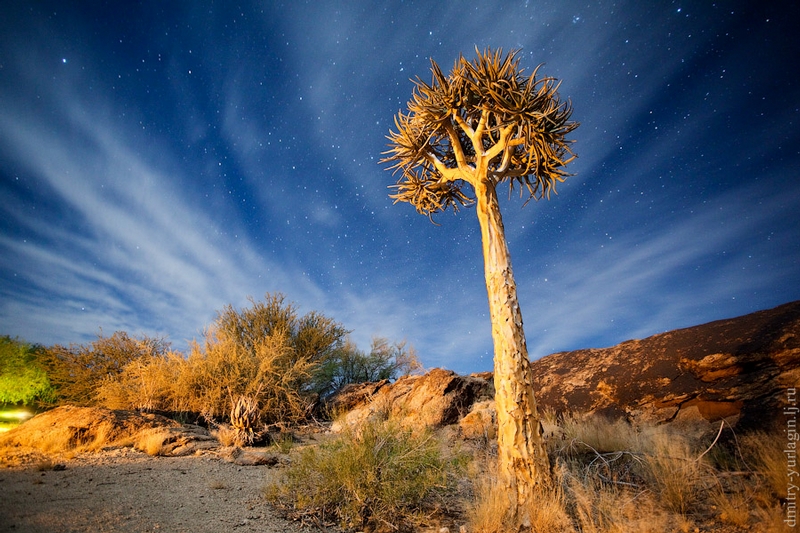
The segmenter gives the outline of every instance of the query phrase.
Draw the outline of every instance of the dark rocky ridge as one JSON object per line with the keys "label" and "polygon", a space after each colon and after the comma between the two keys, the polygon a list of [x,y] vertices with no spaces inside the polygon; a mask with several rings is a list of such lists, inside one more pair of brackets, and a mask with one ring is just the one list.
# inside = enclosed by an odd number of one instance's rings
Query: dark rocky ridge
{"label": "dark rocky ridge", "polygon": [[715,421],[724,418],[739,422],[742,427],[763,427],[784,420],[781,412],[786,400],[787,389],[800,385],[800,300],[768,310],[659,334],[640,340],[630,340],[609,348],[580,350],[553,354],[532,363],[534,386],[540,405],[560,411],[592,411],[609,415],[663,422],[688,418]]}

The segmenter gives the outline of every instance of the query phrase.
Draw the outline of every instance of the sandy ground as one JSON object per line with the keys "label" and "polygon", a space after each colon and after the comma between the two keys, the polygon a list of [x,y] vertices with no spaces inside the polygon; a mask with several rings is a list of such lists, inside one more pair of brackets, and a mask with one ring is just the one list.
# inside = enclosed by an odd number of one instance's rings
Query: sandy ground
{"label": "sandy ground", "polygon": [[223,453],[208,451],[185,457],[152,457],[129,447],[99,453],[83,455],[52,465],[0,469],[0,532],[48,533],[63,532],[117,532],[132,533],[156,531],[182,533],[301,532],[299,525],[279,518],[262,497],[262,488],[278,475],[280,467],[260,466],[240,466],[225,459]]}

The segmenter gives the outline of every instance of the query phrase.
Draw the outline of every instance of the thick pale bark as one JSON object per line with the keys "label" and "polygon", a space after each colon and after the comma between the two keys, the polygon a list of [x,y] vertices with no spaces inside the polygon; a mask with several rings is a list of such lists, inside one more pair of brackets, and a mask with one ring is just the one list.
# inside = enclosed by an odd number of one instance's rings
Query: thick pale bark
{"label": "thick pale bark", "polygon": [[550,484],[550,468],[533,390],[529,361],[520,308],[500,211],[494,183],[482,181],[475,186],[477,212],[481,229],[485,267],[485,275],[490,309],[494,347],[494,377],[498,430],[498,462],[500,479],[509,498],[510,517],[522,530],[530,525],[529,515],[535,486]]}

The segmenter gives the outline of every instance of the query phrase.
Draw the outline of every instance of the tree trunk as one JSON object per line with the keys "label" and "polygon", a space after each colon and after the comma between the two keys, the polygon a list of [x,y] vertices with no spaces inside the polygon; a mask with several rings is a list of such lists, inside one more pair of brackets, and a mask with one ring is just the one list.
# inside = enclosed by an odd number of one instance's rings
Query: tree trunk
{"label": "tree trunk", "polygon": [[549,485],[551,472],[532,384],[531,373],[521,313],[500,211],[494,184],[483,180],[475,189],[477,199],[476,206],[481,229],[486,279],[494,345],[494,371],[495,397],[498,427],[498,462],[500,482],[508,497],[508,516],[520,531],[530,527],[530,512],[535,486]]}

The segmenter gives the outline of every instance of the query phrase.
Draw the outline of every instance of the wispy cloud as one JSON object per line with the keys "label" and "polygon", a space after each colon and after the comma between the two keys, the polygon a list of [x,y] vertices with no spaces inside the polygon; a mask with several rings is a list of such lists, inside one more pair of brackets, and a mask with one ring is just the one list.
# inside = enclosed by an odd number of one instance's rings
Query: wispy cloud
{"label": "wispy cloud", "polygon": [[[17,164],[25,168],[29,187],[55,197],[51,200],[66,217],[58,219],[38,211],[9,206],[24,239],[2,238],[6,268],[16,271],[15,286],[6,290],[26,292],[31,296],[24,309],[5,309],[5,317],[24,317],[30,329],[38,332],[37,315],[51,324],[51,338],[35,340],[47,342],[89,329],[137,329],[190,336],[199,331],[222,305],[243,300],[242,288],[263,276],[263,285],[271,290],[290,285],[303,287],[303,281],[288,282],[292,275],[257,252],[234,218],[225,219],[226,212],[209,213],[191,201],[192,196],[183,188],[192,182],[191,169],[182,169],[184,176],[167,175],[167,170],[181,168],[153,145],[143,154],[141,148],[149,145],[123,122],[107,119],[101,99],[88,108],[67,87],[48,104],[59,111],[57,126],[7,109],[0,116],[3,143],[15,154]],[[27,334],[26,327],[13,329]]]}
{"label": "wispy cloud", "polygon": [[[763,250],[791,244],[791,229],[752,241],[742,241],[742,235],[759,235],[778,217],[785,216],[788,205],[780,193],[765,197],[754,206],[747,191],[736,191],[718,197],[702,206],[691,216],[660,221],[659,230],[637,230],[636,226],[603,242],[588,242],[576,235],[573,242],[567,235],[565,251],[557,256],[556,263],[522,291],[531,308],[530,315],[525,315],[532,356],[539,357],[557,351],[595,346],[600,339],[612,339],[616,342],[725,317],[718,309],[740,308],[743,314],[759,307],[757,294],[770,284],[776,264],[765,270],[760,263],[767,257],[779,257],[774,250]],[[792,258],[786,256],[784,268],[791,268]],[[736,298],[742,300],[739,306],[729,303]]]}

